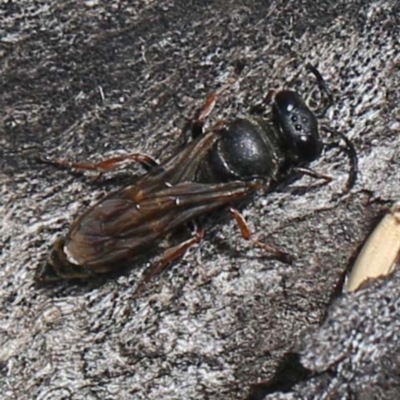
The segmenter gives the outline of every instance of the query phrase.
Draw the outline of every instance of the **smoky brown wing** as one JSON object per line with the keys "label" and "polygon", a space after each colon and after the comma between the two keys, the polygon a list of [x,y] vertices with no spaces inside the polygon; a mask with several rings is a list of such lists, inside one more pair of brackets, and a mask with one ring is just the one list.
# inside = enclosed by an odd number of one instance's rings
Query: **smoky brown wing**
{"label": "smoky brown wing", "polygon": [[[158,238],[191,219],[214,210],[228,203],[233,202],[246,196],[261,185],[257,182],[246,182],[237,181],[223,184],[202,184],[193,182],[183,183],[170,187],[166,187],[154,193],[148,193],[144,196],[134,186],[125,188],[123,198],[109,197],[90,209],[74,223],[69,234],[66,239],[65,251],[70,261],[83,266],[96,272],[104,272],[118,267],[119,262],[139,256],[143,250],[154,246]],[[132,192],[132,197],[127,196],[129,188]]]}
{"label": "smoky brown wing", "polygon": [[[126,188],[130,195],[139,188],[144,195],[154,193],[164,189],[166,184],[173,186],[179,185],[185,182],[191,182],[195,181],[195,175],[198,170],[200,164],[204,159],[205,156],[220,137],[213,132],[209,132],[190,143],[180,152],[176,155],[172,157],[160,166],[154,168],[137,181],[135,189]],[[121,197],[127,191],[123,189],[121,192]]]}

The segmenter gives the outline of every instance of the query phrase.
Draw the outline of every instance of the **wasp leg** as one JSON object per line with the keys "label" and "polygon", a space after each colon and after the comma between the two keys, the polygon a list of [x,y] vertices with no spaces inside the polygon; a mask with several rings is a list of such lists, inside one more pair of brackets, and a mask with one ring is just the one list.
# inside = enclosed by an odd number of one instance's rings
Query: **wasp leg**
{"label": "wasp leg", "polygon": [[244,218],[240,212],[236,209],[230,206],[229,210],[236,222],[244,239],[250,241],[257,247],[261,248],[269,253],[275,258],[285,263],[290,264],[293,262],[292,256],[274,246],[269,245],[258,240],[253,238]]}
{"label": "wasp leg", "polygon": [[145,274],[139,283],[137,288],[135,291],[135,295],[140,294],[143,290],[145,286],[152,278],[160,273],[172,262],[183,255],[189,248],[198,243],[203,239],[204,235],[204,230],[200,227],[196,226],[193,236],[189,239],[180,243],[179,244],[168,249],[164,252],[159,260],[154,264],[150,268]]}
{"label": "wasp leg", "polygon": [[208,95],[204,103],[198,112],[192,124],[192,133],[193,137],[196,137],[203,133],[203,127],[207,118],[211,113],[215,106],[218,98],[223,92],[229,88],[230,83],[228,83],[217,91]]}
{"label": "wasp leg", "polygon": [[104,160],[96,163],[76,163],[70,162],[66,160],[58,159],[51,160],[44,157],[37,157],[37,160],[42,163],[53,165],[60,168],[67,169],[74,169],[86,171],[95,171],[102,173],[116,169],[125,165],[130,162],[137,162],[140,164],[148,171],[155,167],[159,165],[158,162],[148,155],[141,153],[133,153],[131,154],[123,155]]}
{"label": "wasp leg", "polygon": [[305,187],[301,186],[296,186],[296,187],[293,193],[301,194],[308,190],[318,188],[327,184],[331,182],[333,179],[332,177],[328,176],[306,167],[295,167],[297,168],[293,168],[293,171],[299,173],[297,174],[305,175],[309,176],[313,178],[322,180],[323,181],[316,184],[310,184]]}
{"label": "wasp leg", "polygon": [[325,175],[308,168],[302,167],[293,168],[295,169],[293,170],[304,175],[306,175],[317,179],[321,179],[328,183],[332,181],[332,177]]}
{"label": "wasp leg", "polygon": [[237,81],[239,72],[235,71],[235,75],[231,76],[228,81],[228,82],[215,92],[208,95],[204,103],[200,108],[196,114],[194,119],[192,120],[191,125],[192,137],[195,138],[203,134],[203,128],[206,120],[211,113],[214,108],[219,97]]}
{"label": "wasp leg", "polygon": [[267,107],[271,102],[276,92],[275,90],[269,90],[267,94],[261,101],[261,102],[255,105],[250,108],[249,113],[255,115],[259,115],[264,113]]}

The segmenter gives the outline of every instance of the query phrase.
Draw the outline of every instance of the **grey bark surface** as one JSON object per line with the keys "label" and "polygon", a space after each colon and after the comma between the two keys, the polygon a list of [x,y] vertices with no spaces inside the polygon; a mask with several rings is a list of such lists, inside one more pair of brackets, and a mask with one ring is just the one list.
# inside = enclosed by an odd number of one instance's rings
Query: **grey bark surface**
{"label": "grey bark surface", "polygon": [[[332,301],[336,288],[353,256],[391,202],[399,199],[400,110],[399,105],[399,7],[396,1],[179,1],[39,1],[1,1],[0,7],[0,398],[8,399],[216,399],[393,399],[400,398],[399,273],[373,283],[364,290]],[[266,258],[264,253],[244,242],[230,217],[208,221],[206,239],[154,280],[139,299],[133,297],[137,282],[159,252],[116,277],[78,284],[65,283],[36,289],[33,279],[35,269],[44,262],[56,237],[66,233],[73,219],[107,192],[143,173],[137,166],[107,175],[96,181],[90,174],[74,174],[36,163],[35,155],[93,161],[140,150],[163,160],[176,151],[184,140],[182,129],[206,96],[226,83],[238,59],[246,64],[238,81],[222,96],[209,122],[245,115],[270,89],[289,88],[300,92],[312,107],[319,103],[315,79],[304,69],[307,61],[318,67],[335,95],[335,103],[320,123],[345,134],[355,145],[359,158],[360,177],[349,195],[340,196],[350,166],[344,151],[330,146],[312,168],[334,178],[327,186],[305,177],[276,193],[258,192],[242,212],[257,238],[287,250],[296,260],[291,266]],[[333,141],[322,127],[325,142]],[[251,390],[253,383],[264,383]]]}

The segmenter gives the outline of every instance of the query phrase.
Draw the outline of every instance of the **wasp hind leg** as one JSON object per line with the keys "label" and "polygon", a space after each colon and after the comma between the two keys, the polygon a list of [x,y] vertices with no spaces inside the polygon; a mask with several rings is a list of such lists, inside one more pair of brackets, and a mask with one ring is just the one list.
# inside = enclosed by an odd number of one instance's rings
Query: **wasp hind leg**
{"label": "wasp hind leg", "polygon": [[203,239],[204,235],[204,230],[200,227],[196,225],[194,233],[192,237],[166,250],[158,261],[154,263],[144,275],[140,281],[135,291],[135,295],[140,295],[143,291],[147,283],[155,276],[159,274],[164,270],[174,261],[182,256],[189,248],[198,243]]}

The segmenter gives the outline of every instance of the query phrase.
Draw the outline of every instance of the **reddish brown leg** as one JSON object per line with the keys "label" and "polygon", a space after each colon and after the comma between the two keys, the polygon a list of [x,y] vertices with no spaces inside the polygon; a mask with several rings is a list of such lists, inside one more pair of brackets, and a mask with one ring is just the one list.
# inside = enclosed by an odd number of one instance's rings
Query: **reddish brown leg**
{"label": "reddish brown leg", "polygon": [[237,80],[237,75],[230,77],[229,81],[217,91],[208,95],[203,105],[199,110],[192,123],[192,136],[196,137],[202,134],[204,125],[206,120],[211,113],[219,97]]}
{"label": "reddish brown leg", "polygon": [[332,181],[332,177],[319,173],[311,169],[303,167],[296,167],[298,168],[294,168],[294,170],[303,174],[317,179],[321,179],[328,183]]}
{"label": "reddish brown leg", "polygon": [[189,248],[198,243],[203,239],[204,235],[204,231],[202,228],[196,227],[196,230],[191,238],[176,245],[166,250],[158,261],[150,267],[148,271],[144,275],[139,283],[137,288],[134,294],[140,294],[143,290],[145,286],[152,278],[160,273],[172,262],[183,255]]}
{"label": "reddish brown leg", "polygon": [[237,224],[244,239],[250,241],[257,247],[259,247],[271,254],[275,258],[285,263],[290,264],[292,263],[292,256],[276,247],[263,243],[256,239],[252,238],[251,233],[241,213],[236,209],[230,206],[229,210],[234,218]]}
{"label": "reddish brown leg", "polygon": [[269,90],[267,94],[262,100],[261,102],[250,108],[250,114],[262,114],[264,113],[266,108],[272,101],[276,93],[277,92],[273,90]]}
{"label": "reddish brown leg", "polygon": [[44,163],[53,165],[61,168],[82,170],[85,171],[96,171],[100,173],[106,172],[123,166],[130,162],[137,162],[141,164],[147,171],[159,164],[155,161],[152,157],[142,153],[133,153],[129,154],[115,157],[108,159],[95,163],[76,163],[70,162],[66,160],[58,159],[51,160],[43,157],[39,157],[37,161]]}

